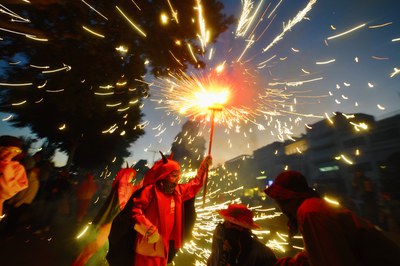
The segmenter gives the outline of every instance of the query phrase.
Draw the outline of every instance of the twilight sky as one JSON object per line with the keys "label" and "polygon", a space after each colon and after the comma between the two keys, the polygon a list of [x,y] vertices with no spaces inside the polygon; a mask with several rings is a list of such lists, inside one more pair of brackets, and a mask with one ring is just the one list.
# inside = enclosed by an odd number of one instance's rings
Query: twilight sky
{"label": "twilight sky", "polygon": [[[220,37],[216,43],[207,45],[207,68],[201,71],[195,70],[187,75],[207,76],[215,71],[216,67],[224,63],[224,70],[217,76],[230,86],[232,97],[228,107],[243,108],[251,113],[252,121],[244,119],[231,125],[216,123],[213,147],[214,163],[220,163],[242,154],[251,154],[256,149],[275,141],[298,136],[303,132],[306,124],[311,124],[336,111],[347,113],[368,113],[379,119],[399,110],[400,104],[400,0],[344,0],[328,1],[286,0],[256,1],[224,0],[225,11],[239,19],[243,10],[242,3],[253,3],[253,8],[249,10],[247,22],[254,18],[249,24],[244,23],[243,31],[238,31],[238,23]],[[151,99],[145,103],[143,111],[149,124],[146,128],[146,134],[132,145],[132,156],[127,160],[131,163],[140,159],[146,159],[152,164],[154,152],[159,150],[167,152],[186,117],[179,114],[173,109],[158,104]],[[6,122],[0,121],[1,134],[11,134],[18,135],[27,134],[25,130],[11,131]],[[208,140],[209,123],[205,123],[202,127],[203,136]],[[155,86],[150,88],[156,96],[160,86]],[[59,166],[66,159],[62,156],[57,156]],[[5,118],[6,114],[0,114],[0,118]]]}
{"label": "twilight sky", "polygon": [[[295,1],[255,1],[253,11],[261,4],[259,11],[254,15],[255,19],[249,27],[251,33],[264,13],[263,19],[254,32],[254,42],[241,59],[241,66],[236,62],[251,38],[251,34],[247,33],[244,37],[236,36],[237,23],[227,32],[221,36],[216,44],[207,48],[215,50],[215,55],[209,62],[206,70],[197,75],[205,75],[218,65],[225,61],[227,76],[233,83],[242,77],[236,74],[241,71],[249,73],[242,78],[252,77],[253,86],[246,86],[245,90],[236,88],[240,97],[249,94],[256,98],[258,94],[272,88],[295,94],[288,99],[289,103],[296,102],[295,111],[291,113],[280,112],[279,116],[258,117],[257,121],[266,127],[261,131],[255,126],[242,123],[240,131],[232,130],[227,134],[225,125],[216,125],[212,151],[215,162],[222,162],[243,154],[250,154],[256,149],[279,139],[276,120],[285,122],[292,128],[294,137],[304,131],[305,125],[322,119],[317,117],[303,117],[307,114],[313,114],[322,118],[336,111],[351,113],[361,112],[371,114],[379,119],[400,109],[400,75],[395,74],[400,67],[400,34],[400,1],[390,0],[361,0],[317,1],[306,14],[305,18],[283,33],[282,38],[264,52],[267,47],[284,31],[283,27],[293,20],[299,12],[306,8],[309,1]],[[172,141],[182,127],[175,122],[173,126],[166,126],[166,132],[157,137],[159,130],[149,130],[147,135],[134,144],[134,158],[145,157],[151,162],[152,154],[143,155],[142,150],[168,150]],[[145,110],[146,118],[153,123],[147,128],[155,128],[163,121],[174,121],[175,115],[165,115],[161,110],[149,111],[158,105],[148,104]],[[240,1],[225,0],[226,12],[239,18],[243,9]],[[313,80],[297,86],[293,86],[293,82]],[[206,125],[204,135],[208,141],[208,131],[210,125]],[[252,108],[257,108],[255,104],[245,102]],[[358,28],[347,34],[339,35],[355,28]],[[303,119],[299,122],[295,122],[297,118]]]}

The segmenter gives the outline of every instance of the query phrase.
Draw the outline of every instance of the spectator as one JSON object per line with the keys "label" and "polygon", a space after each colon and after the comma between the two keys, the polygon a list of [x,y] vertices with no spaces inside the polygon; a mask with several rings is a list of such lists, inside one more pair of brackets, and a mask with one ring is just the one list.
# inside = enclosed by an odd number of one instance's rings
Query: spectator
{"label": "spectator", "polygon": [[46,192],[45,199],[45,204],[43,210],[43,212],[37,222],[34,229],[36,234],[40,234],[43,230],[48,231],[53,224],[54,219],[57,215],[64,214],[68,211],[69,207],[68,196],[71,190],[71,184],[69,178],[69,172],[64,169],[59,171],[54,179],[48,180],[47,184],[45,188]]}
{"label": "spectator", "polygon": [[0,137],[0,221],[3,217],[3,205],[4,201],[11,198],[17,193],[22,190],[28,187],[28,181],[24,167],[18,162],[12,160],[17,156],[22,153],[21,147],[23,143],[20,139],[12,136],[4,135]]}
{"label": "spectator", "polygon": [[355,170],[354,175],[352,181],[352,185],[354,197],[358,200],[359,204],[359,212],[361,216],[376,224],[378,223],[378,216],[379,210],[377,202],[378,199],[375,192],[375,187],[371,179],[366,176],[364,170],[359,168]]}
{"label": "spectator", "polygon": [[40,171],[39,167],[35,166],[28,170],[28,187],[25,189],[19,192],[12,198],[6,203],[11,206],[9,210],[8,217],[4,231],[7,235],[11,235],[15,233],[18,227],[24,227],[29,222],[34,222],[34,213],[31,206],[36,196],[39,189],[39,179]]}
{"label": "spectator", "polygon": [[236,265],[257,266],[261,265],[266,266],[271,266],[275,264],[276,258],[272,250],[258,240],[256,236],[252,234],[251,230],[259,228],[260,226],[253,222],[253,213],[244,204],[230,204],[227,209],[218,211],[225,221],[217,225],[213,235],[212,246],[212,252],[207,262],[207,266],[232,266]]}
{"label": "spectator", "polygon": [[309,187],[305,178],[301,173],[294,171],[286,171],[279,174],[276,178],[273,184],[265,189],[265,193],[270,197],[274,199],[282,211],[289,219],[289,235],[292,236],[299,230],[302,234],[305,247],[305,251],[292,258],[285,258],[279,259],[276,265],[290,265],[335,266],[339,265],[343,266],[364,265],[400,265],[400,249],[395,243],[388,239],[370,223],[358,217],[351,211],[338,205],[334,205],[320,198],[317,192]]}

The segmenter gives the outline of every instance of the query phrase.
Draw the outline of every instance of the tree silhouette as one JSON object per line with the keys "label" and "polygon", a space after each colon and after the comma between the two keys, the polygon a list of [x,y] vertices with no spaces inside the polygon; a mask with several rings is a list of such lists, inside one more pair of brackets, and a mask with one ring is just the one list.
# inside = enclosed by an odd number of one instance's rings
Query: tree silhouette
{"label": "tree silhouette", "polygon": [[[189,67],[205,67],[201,57],[204,52],[198,42],[198,20],[199,9],[194,7],[195,1],[168,1],[161,0],[131,1],[96,1],[95,6],[90,6],[83,1],[33,1],[31,5],[23,4],[15,4],[10,0],[8,7],[12,12],[0,14],[0,27],[7,29],[2,36],[0,43],[1,58],[9,65],[0,70],[4,78],[0,85],[0,111],[13,114],[12,125],[16,127],[28,127],[40,138],[45,138],[69,155],[69,163],[79,167],[94,167],[111,161],[117,156],[124,157],[129,155],[128,147],[144,133],[141,110],[143,98],[149,97],[146,73],[158,76],[181,70],[185,70]],[[220,33],[226,30],[233,19],[222,14],[223,4],[215,0],[202,0],[204,17],[211,32],[211,41],[215,41]],[[160,17],[164,14],[166,23],[161,23]]]}

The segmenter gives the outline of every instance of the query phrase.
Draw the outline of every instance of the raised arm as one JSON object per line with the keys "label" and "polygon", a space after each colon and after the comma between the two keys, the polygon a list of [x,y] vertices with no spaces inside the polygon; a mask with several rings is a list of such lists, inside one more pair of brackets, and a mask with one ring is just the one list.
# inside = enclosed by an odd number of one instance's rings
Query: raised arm
{"label": "raised arm", "polygon": [[196,176],[187,183],[185,184],[180,185],[183,198],[183,202],[195,196],[199,191],[203,185],[206,174],[209,168],[212,163],[212,157],[209,155],[204,158],[197,171],[197,172]]}

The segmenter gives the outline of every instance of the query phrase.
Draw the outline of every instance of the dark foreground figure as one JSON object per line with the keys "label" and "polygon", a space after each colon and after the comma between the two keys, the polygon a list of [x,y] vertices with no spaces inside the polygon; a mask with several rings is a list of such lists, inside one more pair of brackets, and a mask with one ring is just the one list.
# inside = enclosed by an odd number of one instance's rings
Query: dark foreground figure
{"label": "dark foreground figure", "polygon": [[259,225],[253,222],[253,213],[244,204],[230,204],[227,209],[218,211],[219,214],[224,218],[224,222],[217,225],[213,235],[212,249],[212,253],[207,263],[208,266],[232,266],[236,265],[257,266],[261,265],[266,266],[273,266],[277,260],[272,250],[259,241],[256,236],[252,233],[251,229],[256,229],[260,227]]}
{"label": "dark foreground figure", "polygon": [[393,266],[400,265],[400,248],[369,222],[358,217],[351,211],[340,206],[331,204],[324,200],[313,189],[309,188],[305,178],[301,173],[294,171],[285,171],[278,175],[272,185],[265,190],[266,194],[275,200],[283,212],[289,219],[288,226],[290,230],[290,235],[294,235],[299,230],[303,237],[305,247],[305,251],[292,258],[279,259],[277,265],[343,266],[374,266],[378,265]]}

